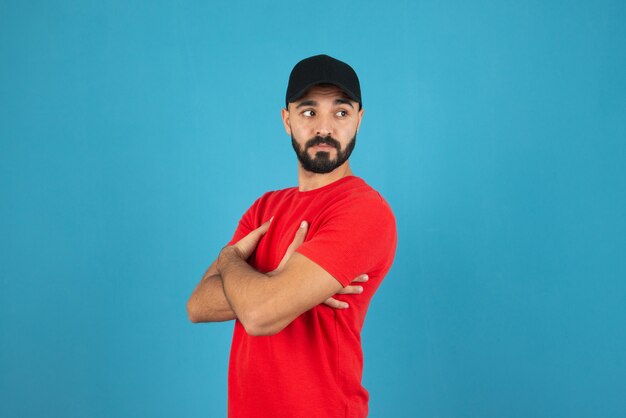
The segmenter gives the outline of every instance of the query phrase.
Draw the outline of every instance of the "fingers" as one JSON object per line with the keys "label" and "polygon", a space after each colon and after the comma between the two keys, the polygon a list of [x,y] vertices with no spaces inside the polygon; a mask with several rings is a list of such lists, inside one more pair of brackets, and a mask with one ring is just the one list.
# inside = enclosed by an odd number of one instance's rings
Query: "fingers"
{"label": "fingers", "polygon": [[250,232],[248,235],[253,235],[258,237],[257,240],[267,232],[273,219],[273,217],[271,218],[256,229]]}
{"label": "fingers", "polygon": [[[357,285],[349,285],[342,289],[337,292],[337,294],[346,294],[344,295],[360,294],[364,291],[363,286]],[[349,307],[349,304],[346,302],[340,301],[332,297],[331,297],[323,302],[328,306],[337,309],[345,309]],[[354,283],[362,283],[366,282],[370,279],[367,274],[361,274],[351,281]]]}
{"label": "fingers", "polygon": [[236,247],[243,259],[247,259],[252,253],[255,249],[260,239],[268,230],[272,221],[273,217],[267,221],[244,237],[235,244]]}
{"label": "fingers", "polygon": [[306,221],[302,221],[296,233],[292,242],[288,248],[284,258],[288,259],[295,251],[304,241],[308,227],[308,223]]}
{"label": "fingers", "polygon": [[[246,244],[251,243],[255,243],[267,232],[272,221],[273,217],[264,223],[259,227],[255,229],[249,233],[243,238],[239,241]],[[256,243],[254,246],[256,247]]]}
{"label": "fingers", "polygon": [[277,272],[282,269],[287,262],[296,250],[304,241],[308,228],[308,224],[306,221],[302,221],[296,233],[292,242],[289,246],[284,256],[278,266],[274,272]]}
{"label": "fingers", "polygon": [[[363,292],[363,288],[362,286],[354,285],[350,285],[343,288],[336,293],[339,294],[359,294]],[[362,283],[366,282],[370,279],[369,278],[367,274],[362,274],[353,279],[351,283]]]}
{"label": "fingers", "polygon": [[369,280],[369,276],[366,274],[362,274],[356,277],[356,278],[352,280],[352,283],[357,282],[366,282]]}
{"label": "fingers", "polygon": [[331,297],[324,301],[326,305],[336,309],[345,309],[349,307],[348,303],[340,301]]}
{"label": "fingers", "polygon": [[354,286],[350,285],[343,288],[336,293],[339,294],[359,294],[363,292],[363,287],[361,286]]}

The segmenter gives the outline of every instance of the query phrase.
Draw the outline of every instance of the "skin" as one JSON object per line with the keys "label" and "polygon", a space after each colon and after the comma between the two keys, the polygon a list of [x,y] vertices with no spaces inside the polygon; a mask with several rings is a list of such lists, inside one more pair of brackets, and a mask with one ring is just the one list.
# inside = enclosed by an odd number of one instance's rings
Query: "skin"
{"label": "skin", "polygon": [[[363,291],[362,285],[343,286],[320,266],[295,251],[304,240],[308,226],[304,220],[277,269],[268,273],[261,273],[253,269],[246,261],[270,226],[270,219],[234,245],[225,247],[208,269],[187,303],[188,316],[192,322],[209,322],[239,319],[250,335],[272,335],[280,331],[301,314],[322,303],[337,309],[346,309],[348,305],[333,298],[337,294],[357,294]],[[342,150],[358,131],[364,113],[357,103],[351,100],[336,86],[321,85],[313,87],[301,98],[282,111],[282,119],[287,134],[294,137],[301,147],[308,140],[316,135],[331,136],[340,142]],[[306,172],[298,162],[298,178],[299,190],[306,191],[321,187],[352,174],[348,161],[327,174]],[[312,157],[319,151],[329,152],[332,159],[336,158],[336,150],[332,147],[321,145],[307,150]],[[367,274],[361,274],[354,279],[353,284],[367,281]]]}
{"label": "skin", "polygon": [[[349,99],[337,86],[315,86],[305,95],[297,101],[289,104],[288,109],[282,109],[282,119],[286,133],[295,138],[301,147],[309,139],[317,135],[324,136],[331,136],[340,142],[342,150],[359,130],[364,110],[359,108],[358,103]],[[348,160],[343,165],[326,174],[319,174],[306,171],[298,162],[298,181],[300,191],[307,191],[322,187],[346,176],[353,175]],[[325,151],[330,152],[330,158],[336,158],[336,149],[326,146],[322,146],[309,149],[308,153],[312,156],[318,151]],[[338,103],[340,101],[348,103]]]}

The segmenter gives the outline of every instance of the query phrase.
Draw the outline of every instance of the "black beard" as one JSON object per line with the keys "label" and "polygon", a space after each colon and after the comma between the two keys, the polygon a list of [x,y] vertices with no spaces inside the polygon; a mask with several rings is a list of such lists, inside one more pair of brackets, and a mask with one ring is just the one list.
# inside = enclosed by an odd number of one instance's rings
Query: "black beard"
{"label": "black beard", "polygon": [[[293,148],[303,169],[310,172],[321,174],[329,173],[347,161],[351,154],[355,146],[356,140],[356,132],[354,136],[346,146],[345,150],[341,151],[341,144],[335,139],[329,136],[326,137],[316,136],[306,142],[303,150],[299,145],[293,135],[291,136]],[[337,151],[337,157],[334,159],[330,159],[330,152],[318,151],[312,159],[309,155],[307,150],[312,147],[321,144],[326,144],[334,147]]]}

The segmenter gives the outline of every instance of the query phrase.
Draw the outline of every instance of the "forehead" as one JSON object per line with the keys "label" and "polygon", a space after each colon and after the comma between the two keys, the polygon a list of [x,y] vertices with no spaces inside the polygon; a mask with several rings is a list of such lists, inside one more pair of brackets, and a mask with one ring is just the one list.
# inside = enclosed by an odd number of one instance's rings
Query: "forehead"
{"label": "forehead", "polygon": [[342,89],[334,85],[328,84],[324,84],[320,85],[316,85],[312,87],[301,97],[295,103],[301,102],[307,100],[320,100],[325,99],[333,101],[337,98],[342,98],[347,99],[353,101],[345,93]]}

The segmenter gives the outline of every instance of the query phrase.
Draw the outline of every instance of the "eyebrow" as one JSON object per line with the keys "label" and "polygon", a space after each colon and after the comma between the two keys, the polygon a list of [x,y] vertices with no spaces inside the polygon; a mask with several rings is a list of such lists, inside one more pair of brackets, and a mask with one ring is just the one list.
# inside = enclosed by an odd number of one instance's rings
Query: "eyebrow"
{"label": "eyebrow", "polygon": [[350,100],[343,98],[339,98],[335,100],[335,104],[346,104],[353,108],[353,106]]}
{"label": "eyebrow", "polygon": [[[314,107],[319,105],[320,104],[316,101],[312,100],[305,100],[301,102],[295,107],[298,108],[308,106],[312,106]],[[342,98],[339,98],[335,99],[334,104],[344,104],[348,105],[353,108],[354,108],[350,100]]]}
{"label": "eyebrow", "polygon": [[306,100],[301,102],[295,107],[298,108],[308,106],[316,106],[319,104],[315,101],[311,100]]}

